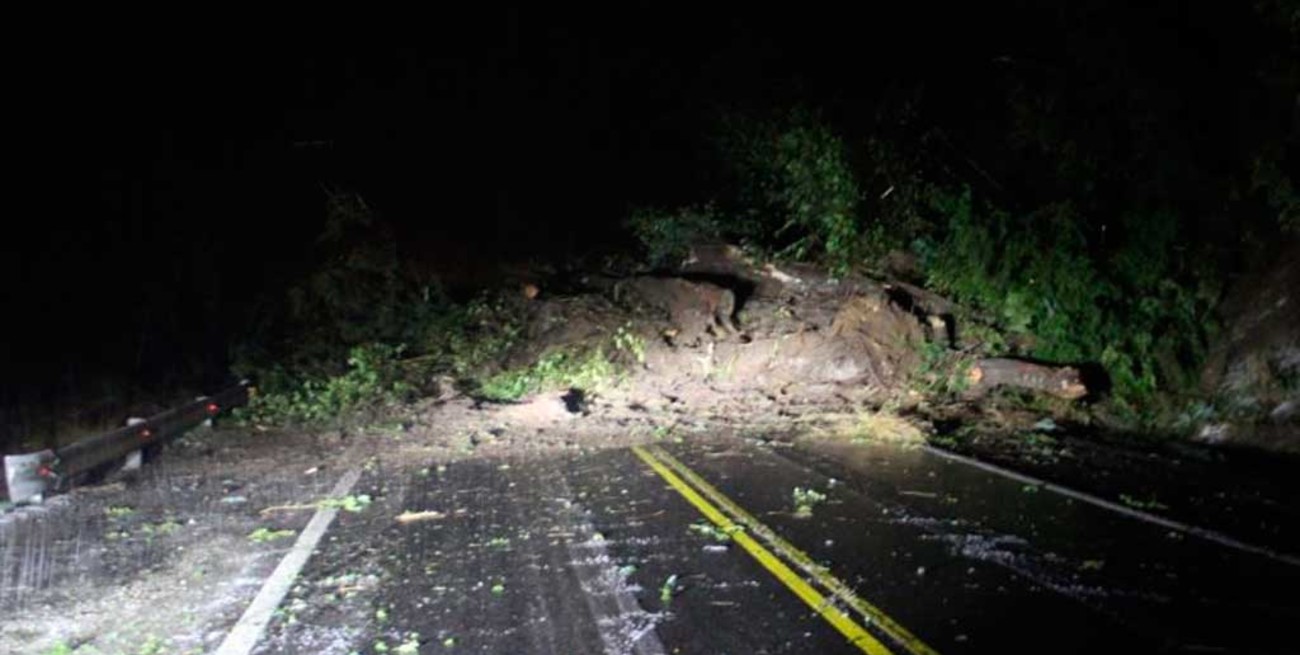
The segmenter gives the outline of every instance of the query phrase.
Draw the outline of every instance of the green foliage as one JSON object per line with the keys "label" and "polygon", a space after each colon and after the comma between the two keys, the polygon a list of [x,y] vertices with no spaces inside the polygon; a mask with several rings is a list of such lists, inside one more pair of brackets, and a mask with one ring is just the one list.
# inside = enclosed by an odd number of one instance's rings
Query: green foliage
{"label": "green foliage", "polygon": [[732,539],[732,533],[740,531],[740,526],[733,526],[725,530],[708,521],[700,520],[688,526],[688,531],[701,536],[709,540],[720,543],[730,542]]}
{"label": "green foliage", "polygon": [[1088,345],[1081,342],[1081,336],[1095,332],[1095,311],[1106,288],[1088,255],[1085,241],[1070,204],[1050,206],[1020,217],[993,208],[979,214],[968,189],[960,195],[936,196],[935,209],[947,219],[947,235],[935,248],[921,245],[922,264],[935,288],[991,312],[996,323],[1008,333],[1023,335],[1032,334],[1040,341],[1036,355],[1066,362],[1087,360]]}
{"label": "green foliage", "polygon": [[724,163],[734,181],[738,213],[745,218],[740,224],[750,241],[775,250],[778,255],[804,260],[822,257],[837,271],[844,272],[854,265],[862,251],[863,232],[858,215],[860,192],[843,139],[837,135],[812,111],[796,109],[777,119],[763,121],[734,117],[725,121],[720,143]]}
{"label": "green foliage", "polygon": [[394,655],[418,655],[420,642],[420,637],[419,633],[411,632],[407,637],[405,641],[395,647],[393,651]]}
{"label": "green foliage", "polygon": [[974,361],[969,354],[951,350],[936,342],[924,342],[919,349],[921,360],[913,375],[913,384],[919,391],[929,394],[942,394],[946,395],[959,394],[969,388],[968,372]]}
{"label": "green foliage", "polygon": [[410,392],[410,385],[403,380],[398,358],[404,348],[378,344],[366,344],[352,349],[347,360],[347,372],[327,377],[307,377],[296,381],[281,369],[273,381],[272,390],[260,392],[251,399],[248,406],[237,411],[240,418],[253,423],[283,423],[305,425],[316,425],[341,419],[359,410],[398,402]]}
{"label": "green foliage", "polygon": [[292,530],[285,529],[281,530],[272,530],[268,528],[261,527],[249,534],[247,538],[254,543],[266,543],[286,538],[293,537],[296,533]]}
{"label": "green foliage", "polygon": [[667,606],[673,598],[680,590],[677,574],[672,574],[665,579],[660,589],[660,597],[661,603]]}
{"label": "green foliage", "polygon": [[530,394],[549,389],[572,388],[587,390],[597,389],[616,377],[618,370],[607,356],[602,346],[590,349],[575,348],[550,350],[531,366],[503,372],[490,377],[482,383],[479,393],[487,399],[501,401],[514,401]]}
{"label": "green foliage", "polygon": [[367,494],[360,494],[334,498],[329,498],[323,499],[317,503],[318,507],[326,509],[339,509],[353,513],[359,513],[365,510],[372,502],[371,496]]}
{"label": "green foliage", "polygon": [[132,515],[136,512],[133,508],[126,506],[111,506],[104,509],[106,516],[114,519],[127,517]]}
{"label": "green foliage", "polygon": [[[261,392],[241,414],[255,423],[315,425],[344,420],[358,412],[393,404],[410,395],[419,386],[413,382],[448,373],[459,379],[484,373],[516,342],[520,331],[518,308],[501,297],[486,295],[460,305],[445,298],[436,282],[426,281],[401,264],[393,234],[356,194],[332,193],[327,198],[325,223],[317,240],[310,270],[290,284],[283,297],[264,297],[252,329],[234,350],[234,372],[254,380]],[[407,348],[409,343],[416,356],[402,361]]]}
{"label": "green foliage", "polygon": [[616,353],[625,354],[629,357],[638,365],[645,365],[646,343],[644,338],[631,331],[631,322],[617,328],[613,338],[613,343]]}
{"label": "green foliage", "polygon": [[674,267],[687,257],[690,246],[716,240],[724,234],[723,220],[711,204],[697,207],[685,207],[670,211],[646,208],[634,209],[625,225],[641,243],[646,251],[648,261],[655,267]]}
{"label": "green foliage", "polygon": [[1220,412],[1211,402],[1200,399],[1196,399],[1187,402],[1183,408],[1175,416],[1172,422],[1173,429],[1180,433],[1189,434],[1198,428],[1219,418]]}
{"label": "green foliage", "polygon": [[1284,233],[1292,235],[1300,235],[1300,194],[1290,176],[1282,171],[1280,161],[1282,157],[1280,147],[1272,146],[1253,160],[1250,185],[1252,191],[1262,193],[1269,208],[1276,213],[1278,227]]}
{"label": "green foliage", "polygon": [[812,488],[795,487],[792,491],[792,497],[795,507],[795,511],[794,515],[799,518],[807,518],[812,516],[814,507],[827,499],[827,495]]}
{"label": "green foliage", "polygon": [[597,390],[617,382],[629,366],[644,364],[646,345],[644,338],[630,331],[630,325],[619,327],[606,343],[590,344],[553,349],[545,353],[531,366],[501,372],[484,380],[478,390],[479,394],[488,399],[500,401],[514,401],[531,394],[550,389],[576,388],[586,391]]}
{"label": "green foliage", "polygon": [[[519,300],[512,301],[505,296],[485,294],[461,305],[445,301],[409,309],[418,317],[418,324],[407,333],[416,338],[415,356],[403,359],[408,347],[380,342],[369,342],[354,346],[347,352],[346,367],[336,367],[328,361],[314,361],[302,353],[288,365],[274,364],[248,371],[257,382],[259,393],[237,414],[246,422],[261,424],[321,425],[345,421],[358,414],[395,405],[419,391],[422,381],[448,375],[466,389],[476,387],[474,380],[492,374],[501,358],[518,342],[521,331]],[[510,384],[530,388],[521,381],[511,381],[506,373],[495,376],[490,388],[507,395]],[[637,347],[636,336],[620,330],[615,344],[621,349]],[[644,342],[640,342],[641,358],[644,354]]]}
{"label": "green foliage", "polygon": [[352,348],[369,343],[420,343],[437,315],[446,311],[449,304],[435,282],[425,280],[401,264],[394,235],[389,227],[377,218],[359,194],[331,193],[327,196],[325,222],[315,242],[308,270],[289,283],[283,294],[262,297],[251,321],[252,328],[233,349],[233,371],[242,376],[255,378],[265,387],[269,378],[273,389],[281,376],[322,378],[340,374]]}
{"label": "green foliage", "polygon": [[924,175],[927,168],[925,141],[905,147],[897,140],[874,135],[862,144],[856,169],[860,171],[864,195],[862,207],[863,216],[869,217],[863,238],[864,260],[871,262],[877,262],[891,250],[902,250],[914,240],[931,234],[935,228],[930,208],[937,186]]}
{"label": "green foliage", "polygon": [[1140,498],[1127,494],[1119,494],[1119,498],[1122,503],[1130,507],[1135,509],[1151,511],[1167,510],[1168,506],[1160,502],[1153,497],[1148,499]]}
{"label": "green foliage", "polygon": [[[931,230],[926,214],[932,187],[921,175],[920,155],[907,153],[893,141],[883,138],[868,138],[856,154],[851,151],[848,142],[814,111],[798,107],[763,118],[728,113],[721,119],[714,141],[726,186],[713,203],[670,211],[639,209],[625,223],[642,244],[652,265],[663,266],[681,262],[692,244],[722,240],[738,243],[761,256],[823,262],[840,275],[864,263],[875,264],[888,252]],[[873,189],[873,198],[864,203],[863,188]]]}
{"label": "green foliage", "polygon": [[1090,244],[1081,227],[1085,223],[1070,203],[1060,203],[1018,216],[998,209],[978,206],[967,191],[937,197],[934,210],[946,219],[947,229],[941,241],[916,244],[932,287],[988,312],[995,325],[1033,345],[1028,354],[1054,362],[1100,361],[1111,376],[1114,394],[1121,402],[1140,403],[1151,399],[1156,390],[1177,388],[1185,382],[1178,375],[1201,357],[1212,321],[1209,314],[1218,296],[1218,286],[1192,255],[1183,252],[1178,241],[1178,216],[1170,212],[1131,213],[1122,217],[1113,228],[1117,242],[1102,250]]}
{"label": "green foliage", "polygon": [[469,377],[480,372],[498,360],[518,342],[522,329],[519,306],[500,296],[484,294],[463,305],[447,305],[441,312],[427,318],[422,350],[430,370],[448,372],[459,378]]}

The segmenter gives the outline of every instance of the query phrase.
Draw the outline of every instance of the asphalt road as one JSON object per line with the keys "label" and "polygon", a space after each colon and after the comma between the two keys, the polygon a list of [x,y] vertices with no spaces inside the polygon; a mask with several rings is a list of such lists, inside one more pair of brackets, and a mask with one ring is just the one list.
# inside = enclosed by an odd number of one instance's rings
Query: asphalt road
{"label": "asphalt road", "polygon": [[[407,647],[421,652],[524,653],[691,653],[1298,652],[1290,628],[1300,620],[1300,568],[1144,522],[915,449],[818,442],[785,446],[733,440],[674,443],[580,455],[503,459],[473,459],[400,475],[368,471],[360,486],[384,498],[389,511],[426,512],[422,520],[398,522],[387,516],[335,523],[302,574],[301,588],[315,588],[362,553],[383,564],[369,602],[380,609],[376,627],[411,636]],[[281,623],[257,652],[326,652],[300,628]],[[317,613],[301,620],[320,623],[328,615]]]}

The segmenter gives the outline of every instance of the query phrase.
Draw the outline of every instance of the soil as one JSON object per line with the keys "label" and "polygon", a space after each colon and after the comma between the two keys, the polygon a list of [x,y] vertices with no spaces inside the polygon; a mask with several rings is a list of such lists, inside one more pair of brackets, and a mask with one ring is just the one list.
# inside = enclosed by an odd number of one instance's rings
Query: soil
{"label": "soil", "polygon": [[1300,239],[1281,247],[1275,257],[1233,285],[1220,309],[1223,330],[1206,359],[1200,381],[1203,395],[1207,398],[1196,439],[1210,444],[1247,446],[1300,456],[1300,293]]}
{"label": "soil", "polygon": [[[642,278],[637,295],[592,283],[584,294],[550,298],[546,289],[524,300],[528,338],[509,358],[525,363],[549,346],[607,337],[630,324],[648,347],[626,378],[592,391],[551,390],[514,403],[489,403],[446,391],[354,427],[312,431],[263,430],[232,425],[193,432],[170,445],[141,471],[109,483],[86,487],[0,516],[0,615],[0,652],[159,653],[203,653],[214,649],[293,539],[250,539],[257,529],[298,531],[344,470],[363,464],[367,470],[362,489],[382,488],[382,481],[408,475],[415,469],[471,458],[591,451],[705,433],[779,441],[810,433],[915,444],[921,439],[1114,498],[1123,495],[1159,511],[1275,545],[1296,543],[1297,496],[1286,465],[1260,466],[1257,460],[1215,450],[1101,435],[1079,423],[1077,405],[1065,402],[999,406],[999,395],[975,405],[935,407],[914,387],[921,343],[943,343],[924,299],[902,303],[895,288],[865,279],[835,280],[811,271],[758,270],[724,259],[688,278]],[[373,611],[360,599],[376,574],[376,552],[339,566],[337,613]],[[734,295],[736,332],[719,328],[716,299],[723,288]],[[324,630],[319,652],[327,652],[330,635]],[[282,610],[294,615],[292,595]]]}

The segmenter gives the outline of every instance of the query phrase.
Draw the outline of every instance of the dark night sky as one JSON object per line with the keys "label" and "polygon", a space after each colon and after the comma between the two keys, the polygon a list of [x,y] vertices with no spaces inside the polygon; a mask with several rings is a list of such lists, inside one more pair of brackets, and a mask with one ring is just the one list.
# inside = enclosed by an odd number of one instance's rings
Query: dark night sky
{"label": "dark night sky", "polygon": [[[841,123],[888,93],[924,82],[933,105],[954,116],[979,112],[977,88],[1003,55],[1048,62],[1065,45],[1050,25],[1057,12],[1020,7],[952,9],[953,4],[871,3],[851,13],[803,7],[767,11],[679,9],[487,10],[469,15],[438,11],[403,25],[338,24],[327,30],[303,23],[257,33],[184,25],[207,33],[96,29],[95,36],[66,34],[18,68],[20,122],[11,123],[23,172],[3,249],[9,312],[6,373],[68,377],[69,361],[121,360],[144,329],[152,334],[154,367],[195,339],[216,353],[226,335],[222,321],[302,259],[322,222],[324,184],[360,192],[420,255],[435,258],[461,252],[517,255],[570,251],[607,241],[630,204],[675,204],[703,197],[698,161],[707,119],[714,107],[773,106],[796,99],[832,107]],[[1141,29],[1172,30],[1165,12]],[[1117,28],[1102,14],[1094,22],[1101,32]]]}

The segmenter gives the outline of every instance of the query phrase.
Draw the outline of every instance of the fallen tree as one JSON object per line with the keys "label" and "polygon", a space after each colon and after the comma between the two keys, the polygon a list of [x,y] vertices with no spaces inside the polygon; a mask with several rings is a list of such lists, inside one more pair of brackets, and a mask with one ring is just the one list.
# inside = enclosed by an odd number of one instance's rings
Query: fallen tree
{"label": "fallen tree", "polygon": [[1087,396],[1089,391],[1076,367],[1045,364],[1010,358],[986,358],[976,361],[966,374],[967,388],[964,395],[970,399],[981,397],[999,387],[1011,387],[1046,393],[1063,399],[1074,400]]}

